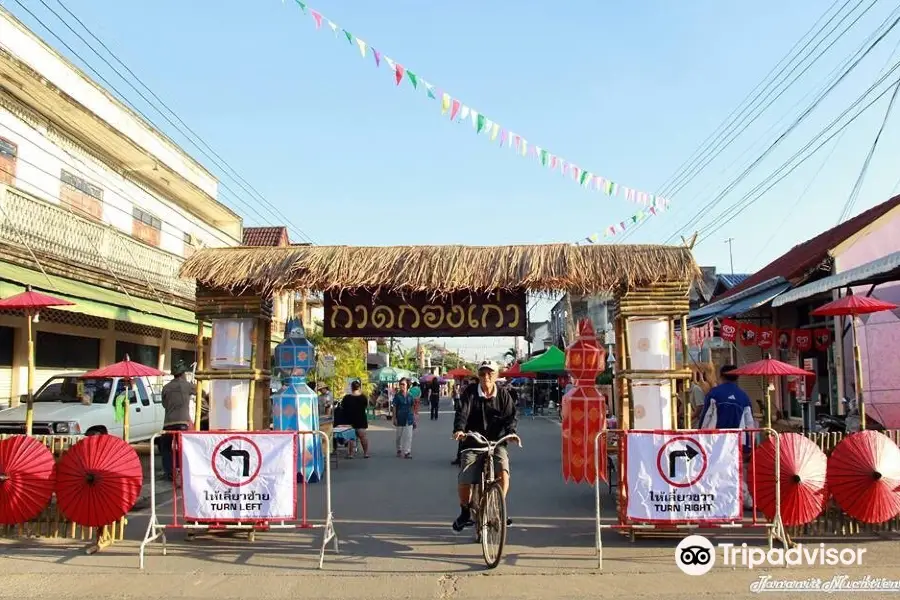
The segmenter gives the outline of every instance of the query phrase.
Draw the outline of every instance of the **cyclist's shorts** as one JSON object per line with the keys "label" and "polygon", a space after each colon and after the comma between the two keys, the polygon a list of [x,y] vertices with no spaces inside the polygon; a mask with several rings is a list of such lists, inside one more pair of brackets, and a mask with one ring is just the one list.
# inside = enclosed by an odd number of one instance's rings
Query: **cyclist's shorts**
{"label": "cyclist's shorts", "polygon": [[[481,473],[484,465],[486,454],[482,452],[478,452],[471,450],[463,450],[461,457],[461,465],[458,480],[458,484],[469,485],[474,485],[481,483]],[[495,474],[499,475],[500,471],[510,472],[509,458],[507,447],[500,446],[495,449],[494,462]]]}

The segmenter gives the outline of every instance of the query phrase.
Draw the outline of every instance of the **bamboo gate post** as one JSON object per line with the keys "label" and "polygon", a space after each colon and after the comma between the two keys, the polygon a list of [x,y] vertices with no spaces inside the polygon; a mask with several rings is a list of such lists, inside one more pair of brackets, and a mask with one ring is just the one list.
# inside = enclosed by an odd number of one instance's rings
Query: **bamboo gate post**
{"label": "bamboo gate post", "polygon": [[201,379],[196,374],[204,370],[204,358],[203,353],[205,326],[204,320],[198,317],[198,329],[196,339],[196,359],[194,372],[195,396],[194,430],[201,431],[202,411],[202,394],[203,392]]}
{"label": "bamboo gate post", "polygon": [[[687,344],[686,317],[690,310],[689,303],[691,281],[659,282],[659,283],[634,288],[616,297],[616,336],[619,347],[615,383],[621,389],[620,398],[621,430],[633,429],[634,419],[633,408],[634,380],[644,380],[657,381],[661,384],[668,382],[670,386],[670,401],[674,406],[670,407],[670,418],[674,417],[671,428],[677,429],[677,383],[682,382],[683,401],[688,404],[686,382],[693,376],[687,365],[688,349]],[[638,318],[658,319],[667,321],[668,343],[670,361],[669,368],[665,370],[634,369],[631,357],[629,323]],[[626,522],[627,499],[628,493],[623,470],[618,468],[619,490],[617,497],[619,518],[622,523]],[[675,357],[674,322],[680,318],[682,325],[682,350],[684,358],[682,368],[677,368]],[[636,531],[620,530],[628,534],[632,542],[636,539]],[[623,445],[619,442],[618,447],[620,452]]]}

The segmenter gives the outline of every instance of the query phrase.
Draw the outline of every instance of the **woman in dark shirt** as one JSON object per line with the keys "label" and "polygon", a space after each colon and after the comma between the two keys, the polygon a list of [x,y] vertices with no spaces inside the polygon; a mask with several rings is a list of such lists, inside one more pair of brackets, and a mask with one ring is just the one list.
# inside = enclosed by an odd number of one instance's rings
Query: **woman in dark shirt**
{"label": "woman in dark shirt", "polygon": [[[354,428],[357,437],[361,443],[365,458],[369,458],[369,447],[367,435],[368,421],[366,412],[368,403],[368,399],[361,391],[361,385],[359,381],[353,381],[351,385],[351,393],[344,396],[341,402],[342,413],[341,418],[342,424],[347,424]],[[351,441],[350,456],[353,456],[355,448],[353,448]]]}

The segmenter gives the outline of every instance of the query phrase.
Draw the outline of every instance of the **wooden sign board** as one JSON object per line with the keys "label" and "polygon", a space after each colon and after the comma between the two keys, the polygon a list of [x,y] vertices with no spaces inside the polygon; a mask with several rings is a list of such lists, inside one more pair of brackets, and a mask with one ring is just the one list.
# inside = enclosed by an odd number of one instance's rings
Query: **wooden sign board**
{"label": "wooden sign board", "polygon": [[377,296],[363,290],[339,293],[325,292],[325,313],[324,334],[329,337],[363,337],[367,338],[390,337],[525,336],[527,331],[526,291],[513,292],[499,291],[486,294],[460,293],[435,297],[425,292],[398,294],[381,292]]}

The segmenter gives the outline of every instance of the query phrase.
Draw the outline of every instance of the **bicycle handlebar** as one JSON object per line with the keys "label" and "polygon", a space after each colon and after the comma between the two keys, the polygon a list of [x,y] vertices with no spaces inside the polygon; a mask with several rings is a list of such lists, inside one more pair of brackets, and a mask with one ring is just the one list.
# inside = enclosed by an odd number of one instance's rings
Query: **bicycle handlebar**
{"label": "bicycle handlebar", "polygon": [[503,437],[499,440],[495,442],[492,442],[488,440],[481,434],[477,432],[465,432],[466,437],[470,437],[481,443],[488,448],[493,448],[508,440],[514,439],[518,442],[518,446],[522,448],[522,439],[516,434],[509,434]]}

